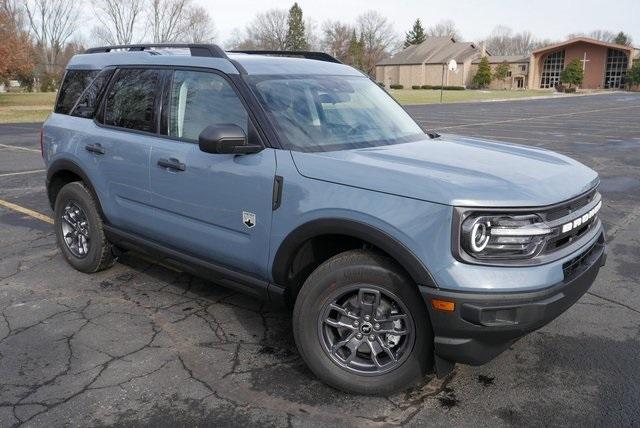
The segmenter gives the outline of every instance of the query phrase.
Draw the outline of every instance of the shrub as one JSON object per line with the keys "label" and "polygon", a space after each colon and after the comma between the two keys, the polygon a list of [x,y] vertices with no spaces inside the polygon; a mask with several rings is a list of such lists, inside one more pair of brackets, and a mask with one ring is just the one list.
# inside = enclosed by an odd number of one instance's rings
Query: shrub
{"label": "shrub", "polygon": [[433,86],[431,85],[423,85],[422,84],[421,89],[433,89]]}
{"label": "shrub", "polygon": [[382,82],[377,82],[378,85],[383,88],[385,87],[385,84]]}
{"label": "shrub", "polygon": [[564,89],[564,92],[567,93],[576,93],[576,87],[568,87]]}
{"label": "shrub", "polygon": [[399,84],[392,84],[388,87],[390,87],[390,89],[402,89],[404,88],[403,85]]}
{"label": "shrub", "polygon": [[421,86],[419,85],[412,85],[412,89],[417,90],[421,89]]}
{"label": "shrub", "polygon": [[467,89],[463,86],[444,86],[444,90],[464,90]]}

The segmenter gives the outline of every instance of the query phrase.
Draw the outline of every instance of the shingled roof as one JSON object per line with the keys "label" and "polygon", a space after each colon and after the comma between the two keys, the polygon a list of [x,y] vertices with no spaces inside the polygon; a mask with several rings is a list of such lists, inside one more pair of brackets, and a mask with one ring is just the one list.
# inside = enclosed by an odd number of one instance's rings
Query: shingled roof
{"label": "shingled roof", "polygon": [[[511,63],[529,63],[530,59],[529,56],[517,55],[509,55],[507,56],[488,56],[487,58],[490,64],[496,64],[504,62]],[[480,62],[481,58],[478,58],[471,61],[475,64]]]}
{"label": "shingled roof", "polygon": [[454,58],[458,62],[464,61],[472,55],[481,53],[474,43],[468,42],[457,42],[453,37],[428,37],[424,42],[418,45],[413,45],[378,63],[377,65],[402,65],[431,64],[443,64]]}

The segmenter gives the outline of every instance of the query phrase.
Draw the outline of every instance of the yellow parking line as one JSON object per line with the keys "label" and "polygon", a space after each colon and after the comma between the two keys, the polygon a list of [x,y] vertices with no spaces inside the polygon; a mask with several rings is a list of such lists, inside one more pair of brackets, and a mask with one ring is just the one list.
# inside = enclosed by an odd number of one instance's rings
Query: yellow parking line
{"label": "yellow parking line", "polygon": [[46,170],[44,169],[38,169],[40,170],[21,171],[20,172],[6,173],[0,174],[0,177],[6,177],[10,176],[23,175],[37,173],[43,172]]}
{"label": "yellow parking line", "polygon": [[47,216],[37,212],[29,209],[10,202],[6,201],[0,199],[0,206],[4,207],[11,210],[27,215],[50,224],[54,223],[53,219]]}
{"label": "yellow parking line", "polygon": [[27,151],[40,153],[40,150],[17,146],[12,145],[0,144],[0,147],[12,149],[22,150]]}

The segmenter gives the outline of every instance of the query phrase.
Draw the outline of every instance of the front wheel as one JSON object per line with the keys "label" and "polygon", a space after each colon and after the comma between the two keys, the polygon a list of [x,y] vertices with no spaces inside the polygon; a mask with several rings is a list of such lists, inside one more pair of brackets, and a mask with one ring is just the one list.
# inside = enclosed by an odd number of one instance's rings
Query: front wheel
{"label": "front wheel", "polygon": [[422,378],[433,365],[433,336],[426,309],[417,290],[406,275],[388,258],[362,250],[353,250],[335,256],[318,267],[309,277],[303,286],[296,301],[293,317],[295,340],[302,357],[314,373],[325,382],[341,390],[366,394],[386,394],[411,385]]}

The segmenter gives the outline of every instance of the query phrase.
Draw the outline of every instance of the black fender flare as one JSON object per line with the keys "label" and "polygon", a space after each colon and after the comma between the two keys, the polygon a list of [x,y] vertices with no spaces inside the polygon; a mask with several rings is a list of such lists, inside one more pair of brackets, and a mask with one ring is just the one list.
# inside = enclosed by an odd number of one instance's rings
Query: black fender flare
{"label": "black fender flare", "polygon": [[291,264],[298,250],[304,242],[312,238],[324,235],[345,235],[365,241],[385,252],[397,262],[409,275],[416,284],[425,286],[436,287],[435,282],[427,268],[417,256],[401,242],[387,233],[371,225],[357,221],[337,218],[327,218],[314,220],[300,225],[287,236],[280,245],[276,253],[272,267],[272,275],[275,283],[282,286],[287,283],[288,273],[288,268]]}
{"label": "black fender flare", "polygon": [[80,177],[85,185],[87,186],[94,197],[97,203],[100,214],[104,217],[99,197],[93,185],[86,174],[78,164],[68,159],[58,159],[51,164],[47,169],[46,185],[47,195],[52,209],[54,209],[55,201],[51,192],[51,183],[54,176],[61,171],[69,171]]}

